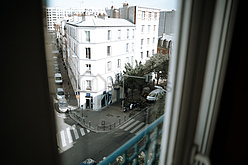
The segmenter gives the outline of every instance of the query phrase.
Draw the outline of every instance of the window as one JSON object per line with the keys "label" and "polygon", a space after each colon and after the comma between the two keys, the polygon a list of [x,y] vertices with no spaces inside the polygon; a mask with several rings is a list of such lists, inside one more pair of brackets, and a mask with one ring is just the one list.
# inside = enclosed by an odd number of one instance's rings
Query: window
{"label": "window", "polygon": [[121,38],[121,30],[118,30],[117,34],[119,41]]}
{"label": "window", "polygon": [[144,30],[145,25],[142,25],[141,27],[141,31],[143,34]]}
{"label": "window", "polygon": [[90,31],[85,31],[86,38],[87,39],[85,40],[90,42]]}
{"label": "window", "polygon": [[111,30],[108,30],[108,40],[111,40]]}
{"label": "window", "polygon": [[147,38],[147,45],[149,45],[150,39],[151,38]]}
{"label": "window", "polygon": [[127,42],[126,47],[126,52],[129,52],[129,44]]}
{"label": "window", "polygon": [[91,90],[91,80],[86,80],[86,90]]}
{"label": "window", "polygon": [[143,52],[141,52],[141,59],[143,59]]}
{"label": "window", "polygon": [[126,57],[126,63],[129,63],[129,57]]}
{"label": "window", "polygon": [[141,39],[141,47],[143,44],[144,39]]}
{"label": "window", "polygon": [[142,19],[145,19],[145,11],[142,11]]}
{"label": "window", "polygon": [[107,46],[107,55],[110,56],[111,54],[111,46]]}
{"label": "window", "polygon": [[86,71],[91,71],[91,64],[86,64]]}
{"label": "window", "polygon": [[152,49],[152,55],[154,55],[154,49]]}
{"label": "window", "polygon": [[148,33],[150,33],[150,31],[151,25],[148,25]]}
{"label": "window", "polygon": [[155,12],[154,14],[154,18],[156,21],[157,17],[157,12]]}
{"label": "window", "polygon": [[134,52],[134,43],[132,43],[132,52]]}
{"label": "window", "polygon": [[133,28],[132,30],[132,38],[134,38],[134,37],[135,32]]}
{"label": "window", "polygon": [[147,51],[147,57],[149,57],[149,51]]}
{"label": "window", "polygon": [[112,67],[111,61],[108,61],[107,64],[107,70],[110,71],[111,71],[111,67]]}
{"label": "window", "polygon": [[155,44],[155,37],[153,37],[153,42],[151,43]]}
{"label": "window", "polygon": [[129,37],[129,29],[127,29],[127,40]]}
{"label": "window", "polygon": [[151,12],[149,12],[148,15],[149,21],[151,18]]}
{"label": "window", "polygon": [[87,59],[91,59],[91,48],[86,48],[86,57]]}
{"label": "window", "polygon": [[121,59],[118,59],[117,62],[117,68],[120,68],[121,66]]}

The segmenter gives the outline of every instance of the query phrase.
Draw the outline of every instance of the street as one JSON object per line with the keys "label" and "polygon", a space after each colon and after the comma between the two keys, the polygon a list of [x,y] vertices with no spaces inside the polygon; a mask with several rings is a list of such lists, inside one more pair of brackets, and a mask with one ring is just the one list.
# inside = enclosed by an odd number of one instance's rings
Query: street
{"label": "street", "polygon": [[[93,132],[86,128],[81,126],[76,122],[70,118],[68,114],[64,113],[59,113],[54,109],[56,124],[56,132],[58,151],[60,156],[61,164],[66,165],[70,165],[77,164],[83,161],[88,158],[91,158],[98,162],[102,160],[105,156],[106,157],[126,142],[137,134],[148,125],[145,120],[146,120],[145,113],[141,112],[137,112],[136,115],[128,119],[116,128],[111,131],[107,132]],[[50,79],[49,83],[54,83],[54,87],[55,91],[50,92],[53,98],[56,98],[56,92],[57,88],[63,88],[65,92],[65,96],[69,105],[73,107],[77,107],[77,101],[76,99],[66,71],[63,64],[62,58],[59,55],[57,59],[58,66],[62,75],[63,80],[63,84],[55,84],[54,77],[50,75],[49,78]],[[114,110],[110,106],[105,109],[101,111],[87,111],[88,117],[92,119],[95,115],[103,112],[110,118],[115,116],[117,122],[121,114],[122,116],[126,115],[128,116],[130,112],[124,113],[118,104],[118,109]],[[48,63],[48,68],[53,68],[54,63],[54,59],[51,59]],[[100,115],[104,118],[104,115]],[[95,119],[100,121],[100,119]]]}

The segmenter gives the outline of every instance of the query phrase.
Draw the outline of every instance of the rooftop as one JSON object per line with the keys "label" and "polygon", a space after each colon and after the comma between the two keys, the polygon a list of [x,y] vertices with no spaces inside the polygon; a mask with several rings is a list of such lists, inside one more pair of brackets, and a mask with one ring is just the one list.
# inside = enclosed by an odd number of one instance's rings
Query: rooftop
{"label": "rooftop", "polygon": [[67,22],[67,24],[79,27],[111,27],[121,27],[126,26],[131,27],[129,26],[135,27],[135,25],[131,22],[130,21],[125,19],[109,18],[97,18],[93,16],[82,16],[82,17],[79,21],[75,21]]}

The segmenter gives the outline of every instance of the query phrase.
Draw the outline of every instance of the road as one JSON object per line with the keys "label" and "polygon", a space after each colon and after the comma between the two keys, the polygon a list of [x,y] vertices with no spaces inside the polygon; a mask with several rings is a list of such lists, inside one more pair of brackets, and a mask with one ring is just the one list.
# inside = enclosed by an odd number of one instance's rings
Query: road
{"label": "road", "polygon": [[60,152],[61,164],[66,165],[70,165],[77,164],[88,158],[92,158],[98,162],[104,158],[102,157],[106,157],[133,137],[148,125],[145,124],[145,118],[143,117],[143,113],[141,113],[118,128],[110,132],[103,133],[99,133],[91,132],[88,130],[79,126],[68,118],[64,118],[68,125],[64,127],[57,132],[59,151]]}
{"label": "road", "polygon": [[[66,165],[75,165],[79,163],[88,158],[92,158],[98,162],[104,158],[102,157],[106,157],[130,139],[135,136],[138,132],[146,127],[145,118],[143,113],[141,113],[134,118],[128,121],[118,128],[110,132],[98,133],[92,132],[78,125],[64,113],[59,113],[54,109],[56,124],[56,133],[58,150],[60,157],[61,163],[59,164]],[[58,64],[61,71],[64,83],[62,85],[58,84],[55,84],[53,75],[51,73],[49,76],[49,84],[53,87],[53,91],[49,91],[52,97],[56,97],[56,89],[58,88],[71,89],[67,86],[65,86],[69,80],[64,69],[61,58],[58,56]],[[48,61],[48,68],[53,70],[54,66],[54,59],[50,58]],[[69,102],[70,106],[71,105],[77,106],[77,101],[71,98]],[[73,91],[70,89],[70,95],[73,96]]]}

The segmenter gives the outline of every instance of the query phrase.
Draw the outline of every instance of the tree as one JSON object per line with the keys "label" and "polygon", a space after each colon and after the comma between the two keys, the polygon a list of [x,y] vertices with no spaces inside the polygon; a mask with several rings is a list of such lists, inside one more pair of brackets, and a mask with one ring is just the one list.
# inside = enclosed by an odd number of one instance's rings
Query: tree
{"label": "tree", "polygon": [[159,53],[158,54],[154,54],[149,60],[147,60],[144,66],[144,69],[145,73],[153,73],[151,72],[155,73],[157,82],[157,86],[158,84],[158,82],[160,78],[163,79],[167,79],[168,75],[169,58],[166,57],[166,56]]}
{"label": "tree", "polygon": [[[135,62],[136,64],[134,68],[132,67],[130,63],[125,64],[125,70],[124,68],[123,73],[124,75],[135,76],[143,77],[144,75],[144,67],[142,63],[140,62],[138,63],[136,59]],[[125,89],[124,89],[126,92],[129,87],[132,91],[132,96],[133,94],[133,90],[136,89],[142,90],[144,85],[145,85],[145,78],[144,80],[130,77],[125,77]]]}

